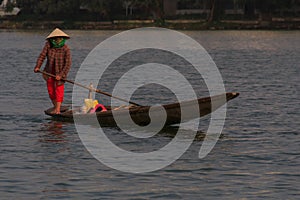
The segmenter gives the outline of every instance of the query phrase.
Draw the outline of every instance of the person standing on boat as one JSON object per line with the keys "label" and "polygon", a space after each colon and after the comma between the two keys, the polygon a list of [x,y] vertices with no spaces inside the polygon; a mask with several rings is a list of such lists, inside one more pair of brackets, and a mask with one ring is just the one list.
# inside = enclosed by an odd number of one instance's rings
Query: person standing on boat
{"label": "person standing on boat", "polygon": [[64,95],[64,83],[63,79],[66,79],[71,66],[71,55],[69,47],[65,44],[66,40],[70,38],[69,36],[60,29],[56,28],[55,30],[50,33],[46,39],[46,42],[43,49],[38,58],[34,70],[35,73],[39,72],[42,65],[45,59],[47,58],[47,60],[44,71],[48,73],[52,74],[56,76],[55,78],[47,76],[48,75],[43,74],[43,78],[46,80],[47,84],[48,93],[54,107],[53,114],[59,114],[60,112],[61,105],[63,101]]}

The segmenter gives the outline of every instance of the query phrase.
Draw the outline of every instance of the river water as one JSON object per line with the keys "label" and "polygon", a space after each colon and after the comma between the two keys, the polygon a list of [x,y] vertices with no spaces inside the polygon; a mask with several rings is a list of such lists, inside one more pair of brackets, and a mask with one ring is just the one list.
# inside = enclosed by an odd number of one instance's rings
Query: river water
{"label": "river water", "polygon": [[[209,52],[219,69],[225,83],[226,91],[240,93],[239,97],[228,103],[226,122],[221,136],[213,150],[203,159],[198,159],[198,152],[203,141],[196,139],[186,153],[171,165],[154,172],[138,174],[127,173],[112,169],[99,162],[86,150],[79,137],[73,123],[53,121],[42,112],[51,105],[47,95],[45,84],[39,75],[32,73],[36,59],[42,48],[47,31],[13,31],[1,30],[0,35],[1,42],[0,55],[1,82],[0,105],[1,110],[0,119],[0,193],[1,199],[298,199],[300,195],[299,189],[300,183],[300,138],[299,80],[300,74],[300,31],[187,31],[183,32],[197,41]],[[97,44],[118,32],[114,31],[67,31],[73,37],[68,42],[72,52],[73,63],[69,78],[74,79],[76,72],[87,55]],[[136,145],[142,150],[144,143],[136,143],[119,136],[120,130],[116,128],[107,128],[106,131],[114,138],[114,142],[129,149]],[[159,147],[168,143],[172,138],[157,134],[151,142]],[[71,104],[72,85],[66,84],[65,103]],[[139,102],[148,103],[149,97],[140,97]]]}

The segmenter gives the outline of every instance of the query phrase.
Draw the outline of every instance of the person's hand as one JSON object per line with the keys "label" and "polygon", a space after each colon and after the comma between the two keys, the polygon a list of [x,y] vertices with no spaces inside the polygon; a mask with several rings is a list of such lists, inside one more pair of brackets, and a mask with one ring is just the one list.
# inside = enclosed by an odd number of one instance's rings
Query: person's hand
{"label": "person's hand", "polygon": [[34,72],[36,73],[39,72],[39,68],[34,68]]}
{"label": "person's hand", "polygon": [[61,76],[57,75],[56,74],[56,79],[57,81],[61,80]]}

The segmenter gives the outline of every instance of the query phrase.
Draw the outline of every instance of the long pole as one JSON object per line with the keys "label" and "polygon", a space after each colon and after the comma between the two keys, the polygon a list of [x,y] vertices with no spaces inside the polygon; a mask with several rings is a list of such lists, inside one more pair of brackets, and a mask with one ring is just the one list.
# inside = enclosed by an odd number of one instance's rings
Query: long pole
{"label": "long pole", "polygon": [[[89,90],[91,91],[105,95],[119,100],[125,102],[138,106],[142,106],[134,102],[126,100],[127,99],[123,99],[119,97],[114,96],[108,93],[102,91],[98,89],[92,88],[70,80],[64,79],[60,79],[64,81],[78,86]],[[39,70],[38,72],[54,78],[56,78],[56,76],[52,74],[48,73],[44,71]]]}

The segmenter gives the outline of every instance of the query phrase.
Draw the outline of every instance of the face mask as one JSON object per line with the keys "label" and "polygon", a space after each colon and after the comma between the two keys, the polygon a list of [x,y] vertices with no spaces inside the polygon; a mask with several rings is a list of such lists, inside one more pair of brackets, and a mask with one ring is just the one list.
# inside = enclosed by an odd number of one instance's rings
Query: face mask
{"label": "face mask", "polygon": [[63,46],[64,46],[64,45],[66,41],[66,40],[64,37],[58,44],[55,39],[51,38],[53,39],[50,39],[50,41],[53,47],[55,48],[59,48]]}

